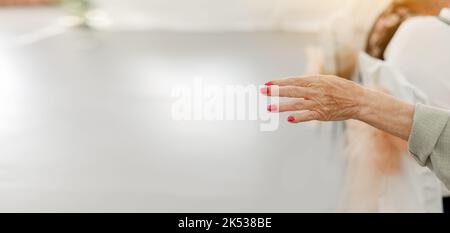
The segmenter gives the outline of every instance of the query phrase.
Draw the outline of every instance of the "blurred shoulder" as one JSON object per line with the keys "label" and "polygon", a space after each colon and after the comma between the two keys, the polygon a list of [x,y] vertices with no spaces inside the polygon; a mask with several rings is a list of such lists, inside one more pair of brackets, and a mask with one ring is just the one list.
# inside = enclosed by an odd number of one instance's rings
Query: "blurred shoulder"
{"label": "blurred shoulder", "polygon": [[429,32],[438,28],[448,27],[448,26],[441,22],[437,17],[429,16],[420,16],[416,17],[412,17],[403,22],[401,26],[399,28],[395,36],[395,37],[404,36],[412,36],[417,34],[421,34]]}
{"label": "blurred shoulder", "polygon": [[388,59],[394,55],[398,55],[406,52],[417,51],[421,47],[433,42],[436,37],[440,36],[448,30],[450,27],[444,23],[440,21],[437,17],[427,16],[419,16],[410,18],[403,22],[393,37],[388,46],[384,54],[386,59]]}

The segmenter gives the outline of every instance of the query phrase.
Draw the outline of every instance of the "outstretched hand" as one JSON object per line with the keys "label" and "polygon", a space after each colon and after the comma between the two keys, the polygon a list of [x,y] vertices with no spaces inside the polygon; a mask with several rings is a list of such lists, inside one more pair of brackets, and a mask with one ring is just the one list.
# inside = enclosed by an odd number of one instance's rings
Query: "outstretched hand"
{"label": "outstretched hand", "polygon": [[412,126],[415,106],[400,100],[387,94],[361,86],[354,82],[334,76],[322,75],[305,76],[269,81],[265,87],[261,89],[262,94],[269,96],[287,97],[294,98],[293,100],[275,105],[268,106],[268,111],[273,112],[294,112],[288,117],[288,121],[292,123],[298,123],[316,120],[323,121],[338,121],[352,119],[363,121],[377,128],[402,138],[408,140]]}
{"label": "outstretched hand", "polygon": [[293,113],[289,116],[288,120],[293,123],[305,122],[314,120],[325,121],[334,121],[345,120],[358,117],[361,103],[359,97],[365,94],[365,88],[351,81],[333,76],[317,75],[315,76],[306,76],[270,81],[266,85],[261,91],[264,95],[295,98],[297,99],[291,101],[269,106],[268,110],[272,112],[279,112],[302,111]]}

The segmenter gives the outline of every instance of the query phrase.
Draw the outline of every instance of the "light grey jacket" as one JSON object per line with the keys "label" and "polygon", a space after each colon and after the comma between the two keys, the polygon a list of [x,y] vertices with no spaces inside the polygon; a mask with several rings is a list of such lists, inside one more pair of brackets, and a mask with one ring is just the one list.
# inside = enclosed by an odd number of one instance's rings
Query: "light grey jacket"
{"label": "light grey jacket", "polygon": [[417,104],[415,112],[412,130],[409,141],[409,151],[420,165],[429,167],[446,186],[448,188],[450,188],[450,111],[440,109],[420,104]]}

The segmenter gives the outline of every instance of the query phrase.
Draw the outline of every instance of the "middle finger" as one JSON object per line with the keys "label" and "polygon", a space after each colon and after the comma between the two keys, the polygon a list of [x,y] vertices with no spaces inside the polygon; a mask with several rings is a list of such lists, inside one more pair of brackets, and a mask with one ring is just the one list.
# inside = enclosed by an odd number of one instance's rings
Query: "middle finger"
{"label": "middle finger", "polygon": [[308,88],[304,87],[292,86],[281,86],[283,87],[277,86],[266,86],[268,87],[264,87],[261,89],[261,93],[268,96],[286,97],[295,98],[303,98],[307,99],[313,95],[313,91],[312,91]]}

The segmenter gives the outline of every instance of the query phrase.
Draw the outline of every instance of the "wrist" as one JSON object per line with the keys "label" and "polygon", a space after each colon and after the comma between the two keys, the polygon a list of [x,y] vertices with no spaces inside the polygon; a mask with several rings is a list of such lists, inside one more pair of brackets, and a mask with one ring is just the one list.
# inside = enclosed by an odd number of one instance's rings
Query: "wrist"
{"label": "wrist", "polygon": [[408,140],[412,125],[415,110],[415,106],[382,92],[365,87],[358,99],[358,111],[354,118],[355,119],[366,123],[374,127],[406,140]]}
{"label": "wrist", "polygon": [[376,101],[376,91],[373,90],[363,86],[357,102],[357,110],[355,115],[353,118],[360,121],[367,122],[369,118],[373,113],[375,106],[373,106]]}

